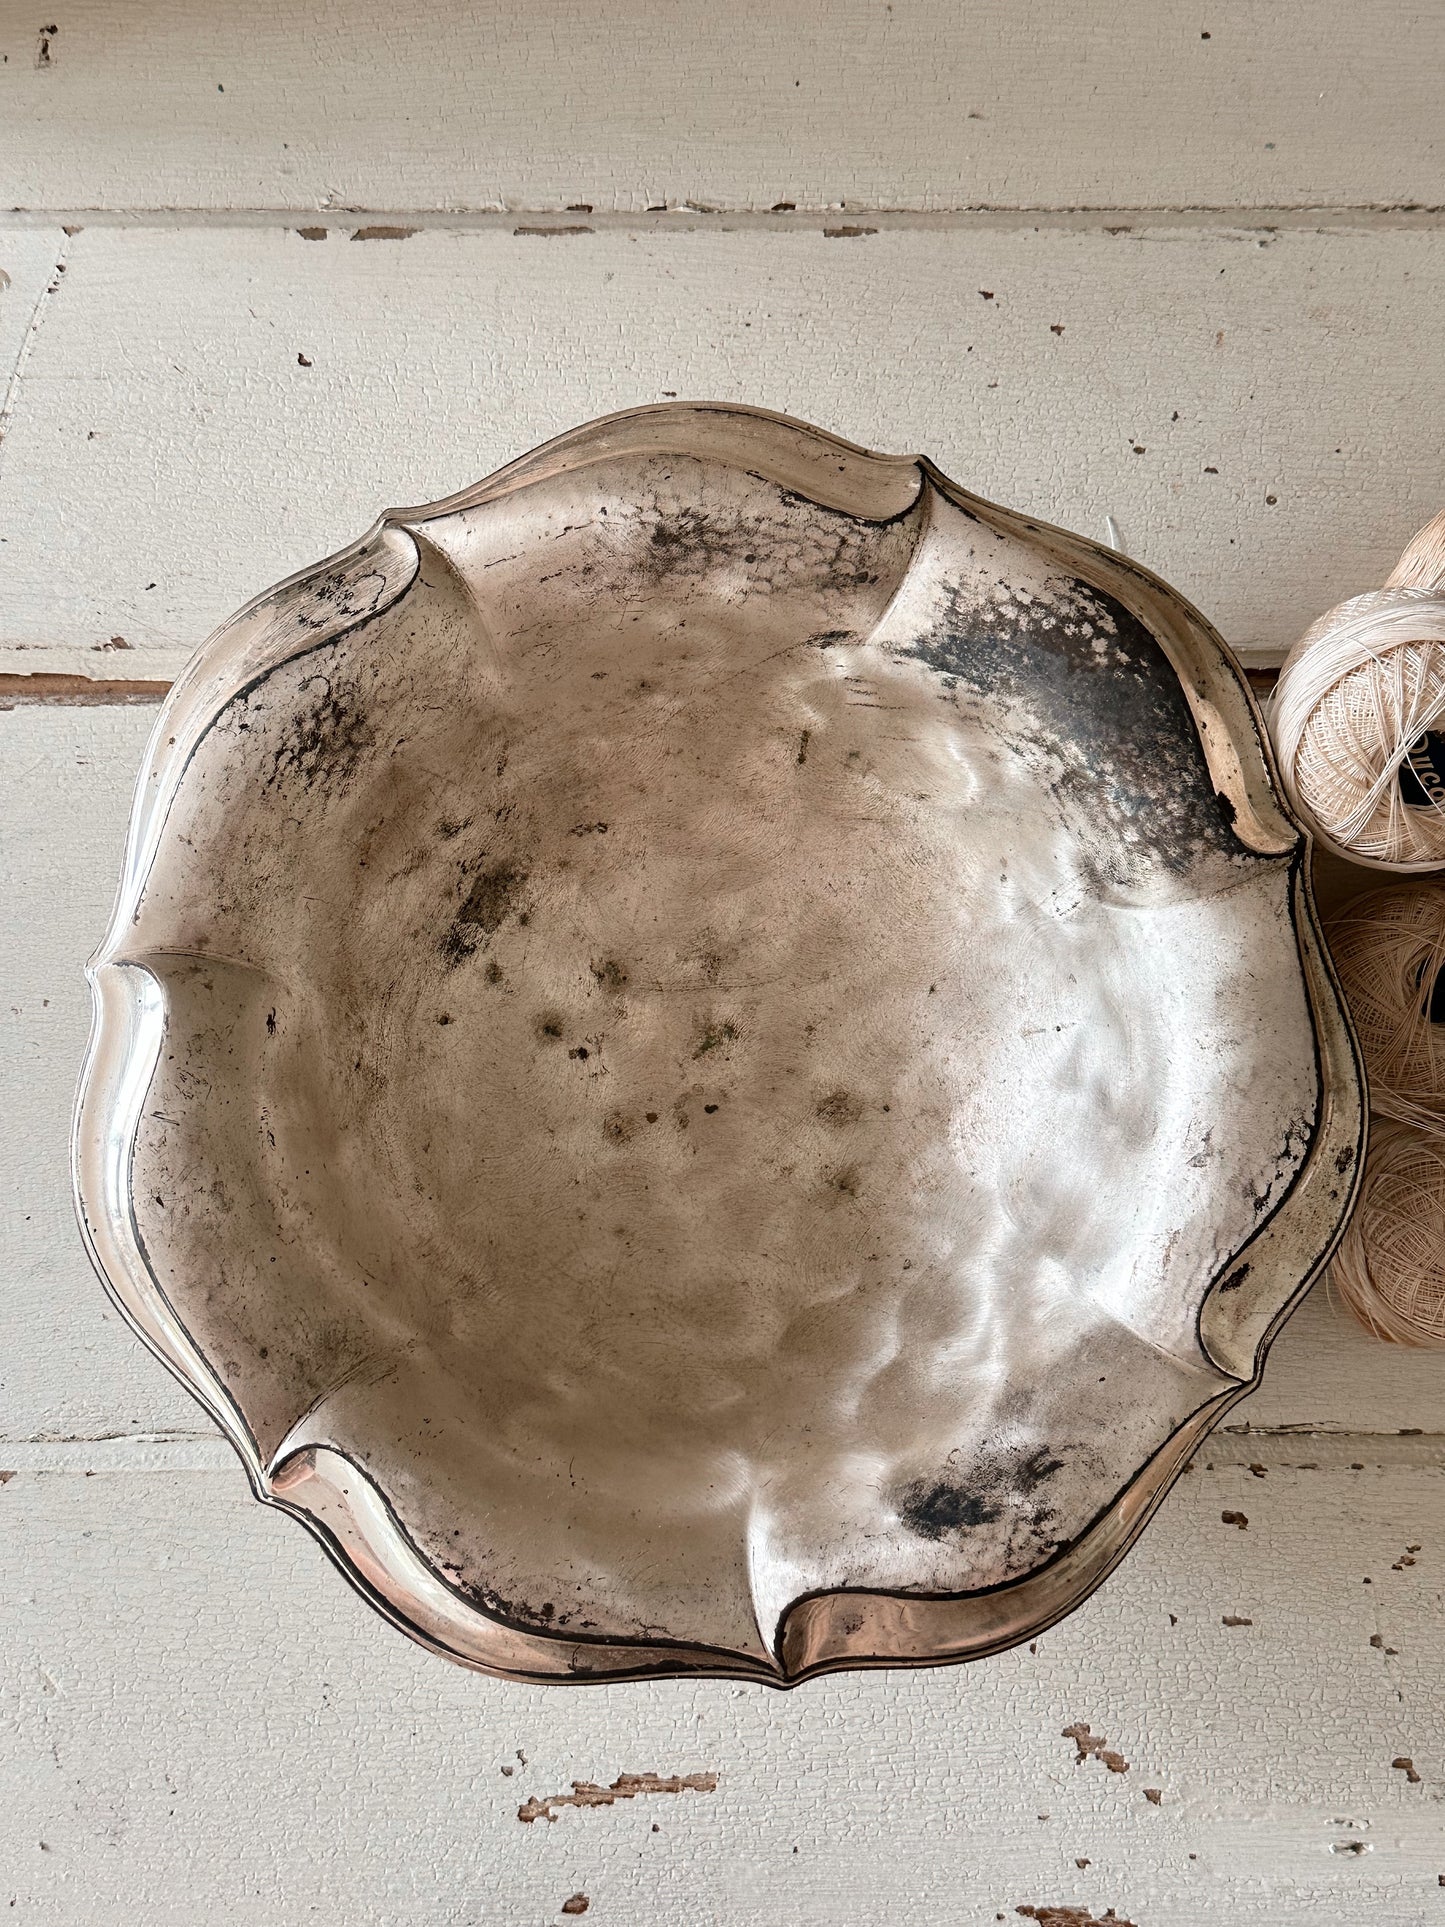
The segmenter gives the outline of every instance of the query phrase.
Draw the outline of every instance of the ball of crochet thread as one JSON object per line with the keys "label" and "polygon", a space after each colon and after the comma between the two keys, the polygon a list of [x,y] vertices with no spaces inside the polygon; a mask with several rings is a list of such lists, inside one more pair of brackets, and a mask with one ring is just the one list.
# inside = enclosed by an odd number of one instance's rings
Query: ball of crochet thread
{"label": "ball of crochet thread", "polygon": [[1362,1325],[1384,1340],[1418,1348],[1445,1348],[1445,1136],[1387,1122],[1374,1128],[1357,1207],[1330,1268],[1331,1283]]}
{"label": "ball of crochet thread", "polygon": [[1384,588],[1349,599],[1320,618],[1291,650],[1279,674],[1270,717],[1283,785],[1296,811],[1326,845],[1347,859],[1384,869],[1416,872],[1445,866],[1445,515],[1444,511],[1414,538]]}
{"label": "ball of crochet thread", "polygon": [[1330,950],[1366,1065],[1372,1111],[1398,1121],[1445,1128],[1445,882],[1423,882],[1378,889],[1349,902],[1327,921]]}

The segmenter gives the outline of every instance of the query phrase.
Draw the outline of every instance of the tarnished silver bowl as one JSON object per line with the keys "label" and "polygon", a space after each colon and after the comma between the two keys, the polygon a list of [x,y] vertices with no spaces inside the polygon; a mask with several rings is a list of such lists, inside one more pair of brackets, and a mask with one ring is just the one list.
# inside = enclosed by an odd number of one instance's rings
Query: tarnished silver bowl
{"label": "tarnished silver bowl", "polygon": [[163,708],[141,781],[116,917],[91,967],[97,1014],[76,1128],[76,1180],[86,1241],[121,1309],[232,1438],[261,1497],[302,1517],[376,1606],[426,1644],[487,1671],[535,1680],[711,1672],[785,1685],[827,1668],[965,1659],[1027,1637],[1083,1599],[1123,1553],[1207,1428],[1255,1381],[1270,1336],[1327,1255],[1352,1195],[1363,1120],[1358,1071],[1311,911],[1302,835],[1278,802],[1256,712],[1223,644],[1164,583],[1107,550],[973,498],[923,460],[878,456],[787,419],[733,406],[631,412],[570,433],[456,498],[386,516],[365,540],[254,601],[198,653]]}

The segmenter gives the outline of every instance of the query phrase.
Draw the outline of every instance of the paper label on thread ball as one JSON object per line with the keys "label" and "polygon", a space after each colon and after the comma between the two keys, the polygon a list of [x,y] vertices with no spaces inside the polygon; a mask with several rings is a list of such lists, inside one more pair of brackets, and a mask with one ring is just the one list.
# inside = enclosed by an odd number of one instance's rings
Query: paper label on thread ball
{"label": "paper label on thread ball", "polygon": [[1412,743],[1399,769],[1399,785],[1402,800],[1409,808],[1431,809],[1445,807],[1445,734],[1429,730]]}

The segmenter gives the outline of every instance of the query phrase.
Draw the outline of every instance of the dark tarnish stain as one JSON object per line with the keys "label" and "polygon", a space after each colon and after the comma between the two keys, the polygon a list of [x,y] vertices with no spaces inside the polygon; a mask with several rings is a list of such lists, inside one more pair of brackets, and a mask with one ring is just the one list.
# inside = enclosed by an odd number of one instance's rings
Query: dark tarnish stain
{"label": "dark tarnish stain", "polygon": [[347,789],[364,752],[376,745],[376,732],[366,712],[357,681],[337,671],[330,675],[316,671],[300,683],[301,704],[294,710],[274,754],[266,786],[278,788],[295,780],[309,789],[340,796]]}
{"label": "dark tarnish stain", "polygon": [[1049,1479],[1063,1468],[1063,1461],[1050,1456],[1046,1448],[1037,1448],[1018,1464],[1016,1471],[1017,1489],[1027,1495],[1032,1495]]}
{"label": "dark tarnish stain", "polygon": [[1337,1174],[1343,1176],[1350,1168],[1354,1162],[1355,1154],[1354,1146],[1346,1146],[1341,1149],[1336,1156],[1335,1167]]}
{"label": "dark tarnish stain", "polygon": [[500,860],[489,863],[472,879],[468,895],[441,942],[441,953],[448,966],[454,967],[474,955],[514,912],[529,873],[509,861]]}
{"label": "dark tarnish stain", "polygon": [[622,1773],[607,1787],[584,1781],[573,1781],[571,1793],[529,1799],[518,1808],[518,1820],[528,1825],[539,1819],[555,1822],[558,1810],[565,1807],[589,1808],[607,1806],[644,1795],[716,1791],[719,1776],[714,1772],[667,1776],[647,1773]]}
{"label": "dark tarnish stain", "polygon": [[1087,1908],[1070,1905],[1025,1904],[1015,1907],[1016,1914],[1034,1921],[1041,1927],[1135,1927],[1135,1923],[1118,1915],[1111,1905],[1103,1915],[1096,1916]]}
{"label": "dark tarnish stain", "polygon": [[920,1479],[904,1489],[899,1507],[900,1517],[906,1526],[921,1537],[936,1542],[953,1532],[974,1528],[998,1520],[1002,1509],[979,1495],[943,1482],[931,1484]]}
{"label": "dark tarnish stain", "polygon": [[302,627],[318,630],[333,622],[337,616],[360,620],[372,615],[386,590],[386,576],[378,569],[369,569],[353,576],[341,568],[318,577],[304,587],[305,600],[295,609],[294,618]]}
{"label": "dark tarnish stain", "polygon": [[1256,1216],[1262,1216],[1279,1200],[1281,1184],[1288,1189],[1300,1164],[1307,1152],[1312,1138],[1312,1122],[1307,1119],[1292,1121],[1287,1128],[1279,1150],[1274,1155],[1272,1175],[1248,1182],[1247,1192]]}
{"label": "dark tarnish stain", "polygon": [[[559,1613],[555,1603],[548,1601],[538,1605],[506,1597],[490,1587],[468,1580],[461,1566],[449,1560],[441,1560],[438,1567],[449,1586],[462,1597],[507,1624],[530,1629],[555,1631],[568,1627],[578,1615],[569,1611]],[[579,1623],[583,1629],[592,1629],[595,1622],[583,1616]]]}
{"label": "dark tarnish stain", "polygon": [[1220,1282],[1219,1288],[1220,1292],[1230,1292],[1238,1289],[1243,1285],[1250,1273],[1250,1265],[1247,1261],[1239,1265]]}
{"label": "dark tarnish stain", "polygon": [[715,571],[744,571],[734,588],[743,598],[784,590],[793,582],[810,584],[825,576],[839,591],[873,584],[886,564],[878,546],[878,529],[899,526],[919,512],[917,501],[895,517],[871,523],[825,507],[757,475],[784,510],[797,509],[797,517],[745,508],[725,502],[699,504],[683,500],[654,500],[638,505],[637,516],[646,541],[635,575],[637,594],[648,594],[661,587],[680,594],[706,589]]}
{"label": "dark tarnish stain", "polygon": [[1118,600],[1080,580],[1059,576],[1040,595],[999,586],[984,596],[955,583],[941,590],[930,633],[900,654],[938,672],[951,699],[968,698],[993,710],[1000,702],[1017,703],[1028,719],[1026,751],[1050,767],[1046,782],[1061,803],[1075,803],[1109,829],[1093,859],[1102,882],[1125,885],[1160,867],[1178,875],[1211,854],[1257,862],[1237,841],[1217,796],[1180,681],[1155,637]]}
{"label": "dark tarnish stain", "polygon": [[860,1099],[847,1090],[837,1089],[824,1096],[815,1106],[815,1115],[830,1125],[841,1127],[855,1123],[862,1117],[863,1107]]}
{"label": "dark tarnish stain", "polygon": [[966,1480],[950,1470],[942,1478],[918,1479],[903,1489],[895,1502],[902,1524],[921,1537],[936,1542],[948,1536],[1005,1522],[1008,1564],[1033,1564],[1063,1543],[1056,1533],[1056,1512],[1039,1496],[1065,1463],[1041,1446],[1026,1452],[981,1453],[970,1463]]}
{"label": "dark tarnish stain", "polygon": [[724,1049],[737,1040],[738,1030],[730,1020],[706,1023],[692,1054],[694,1060],[719,1049]]}

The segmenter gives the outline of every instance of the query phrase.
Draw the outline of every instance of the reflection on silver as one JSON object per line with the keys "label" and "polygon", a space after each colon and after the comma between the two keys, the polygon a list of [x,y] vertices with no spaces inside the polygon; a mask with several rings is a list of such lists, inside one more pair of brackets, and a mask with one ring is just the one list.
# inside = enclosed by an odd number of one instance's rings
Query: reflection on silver
{"label": "reflection on silver", "polygon": [[737,407],[642,409],[577,430],[448,502],[391,514],[352,548],[257,599],[198,653],[163,709],[139,789],[119,907],[91,970],[97,1013],[74,1139],[79,1212],[93,1256],[124,1313],[227,1431],[261,1497],[301,1516],[378,1608],[436,1650],[500,1675],[566,1680],[702,1671],[786,1685],[826,1668],[970,1658],[1027,1637],[1083,1599],[1123,1553],[1202,1434],[1255,1379],[1269,1337],[1331,1247],[1354,1186],[1362,1107],[1352,1044],[1318,942],[1297,829],[1277,801],[1255,711],[1224,647],[1167,586],[1121,556],[970,497],[925,461],[878,456],[782,418]]}

